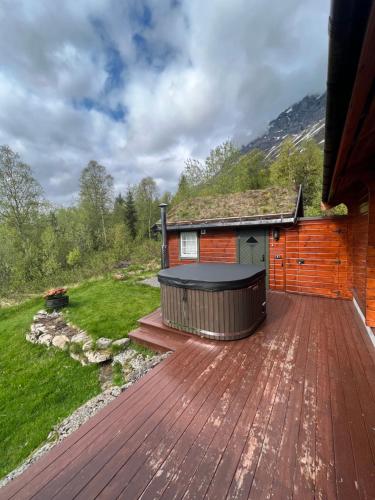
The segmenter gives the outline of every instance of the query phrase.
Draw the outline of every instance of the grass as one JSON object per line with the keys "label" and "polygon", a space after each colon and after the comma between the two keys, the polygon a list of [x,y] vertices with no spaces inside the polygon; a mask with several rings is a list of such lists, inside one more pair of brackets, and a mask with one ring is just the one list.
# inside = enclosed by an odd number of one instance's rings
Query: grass
{"label": "grass", "polygon": [[64,312],[65,317],[74,324],[87,331],[95,340],[101,337],[116,339],[124,337],[137,326],[137,320],[158,307],[160,303],[160,290],[148,286],[137,284],[131,281],[115,281],[109,278],[87,283],[69,291],[70,305]]}
{"label": "grass", "polygon": [[0,310],[0,441],[1,445],[0,462],[0,478],[15,467],[46,439],[53,426],[68,415],[87,400],[99,392],[98,370],[96,366],[83,367],[68,356],[65,352],[34,345],[25,340],[25,334],[36,311],[42,307],[42,301],[32,300],[18,306]]}
{"label": "grass", "polygon": [[[0,441],[1,445],[0,462],[0,477],[5,475],[25,459],[31,452],[45,441],[52,427],[93,396],[100,392],[98,366],[83,367],[77,362],[70,358],[67,352],[32,344],[26,341],[25,336],[35,312],[43,307],[42,300],[33,299],[17,306],[0,309]],[[108,279],[88,282],[69,291],[71,306],[63,312],[71,322],[84,329],[96,339],[103,336],[115,339],[123,337],[131,330],[136,327],[137,319],[155,309],[159,304],[159,290],[132,282],[118,282]],[[147,355],[149,350],[138,348],[143,355]],[[115,379],[120,383],[120,373]]]}
{"label": "grass", "polygon": [[119,386],[123,385],[125,381],[124,378],[122,371],[122,364],[118,362],[115,362],[113,366],[112,376],[113,384]]}

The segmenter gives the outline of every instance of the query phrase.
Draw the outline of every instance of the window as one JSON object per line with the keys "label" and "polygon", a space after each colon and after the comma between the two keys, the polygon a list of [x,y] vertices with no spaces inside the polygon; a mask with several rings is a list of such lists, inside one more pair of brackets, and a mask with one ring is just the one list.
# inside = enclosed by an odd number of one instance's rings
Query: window
{"label": "window", "polygon": [[180,232],[180,254],[181,258],[185,258],[196,259],[198,258],[198,238],[196,232]]}

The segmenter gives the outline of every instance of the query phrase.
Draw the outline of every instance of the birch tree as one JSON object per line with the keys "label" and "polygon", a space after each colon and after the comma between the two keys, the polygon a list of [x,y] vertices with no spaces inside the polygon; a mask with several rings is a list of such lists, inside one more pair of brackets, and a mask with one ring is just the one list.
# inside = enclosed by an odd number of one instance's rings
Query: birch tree
{"label": "birch tree", "polygon": [[80,199],[81,205],[85,212],[92,236],[94,247],[107,246],[107,216],[113,204],[113,177],[107,172],[106,168],[95,161],[90,161],[87,166],[83,170],[80,177]]}

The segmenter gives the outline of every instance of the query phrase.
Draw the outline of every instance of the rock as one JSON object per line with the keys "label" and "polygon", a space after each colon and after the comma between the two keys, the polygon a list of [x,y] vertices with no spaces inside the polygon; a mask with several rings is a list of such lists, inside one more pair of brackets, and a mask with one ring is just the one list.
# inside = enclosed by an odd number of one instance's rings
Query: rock
{"label": "rock", "polygon": [[35,323],[31,325],[31,332],[36,334],[39,335],[43,334],[44,333],[48,333],[48,330],[46,326],[45,326],[41,323]]}
{"label": "rock", "polygon": [[71,337],[71,342],[74,343],[78,343],[83,344],[91,340],[89,336],[83,331],[80,331],[80,332]]}
{"label": "rock", "polygon": [[120,395],[121,393],[122,392],[120,387],[113,387],[110,392],[111,396],[112,396],[116,397]]}
{"label": "rock", "polygon": [[45,333],[46,334],[42,334],[38,339],[38,343],[48,346],[52,345],[51,344],[52,339],[52,335]]}
{"label": "rock", "polygon": [[140,281],[140,283],[153,287],[158,288],[160,288],[160,284],[157,277],[155,276],[153,277],[147,278]]}
{"label": "rock", "polygon": [[123,348],[130,344],[130,339],[128,338],[123,338],[116,340],[112,342],[113,347],[114,346],[117,346]]}
{"label": "rock", "polygon": [[91,350],[93,346],[93,342],[91,339],[89,340],[83,344],[82,348],[84,352]]}
{"label": "rock", "polygon": [[29,342],[34,343],[38,343],[38,337],[34,334],[30,332],[26,334],[26,338]]}
{"label": "rock", "polygon": [[126,279],[125,275],[124,275],[120,273],[115,273],[117,274],[113,274],[112,278],[117,281],[122,281]]}
{"label": "rock", "polygon": [[69,344],[69,339],[67,336],[63,335],[56,335],[52,340],[52,345],[60,349],[64,349],[65,346],[68,342]]}
{"label": "rock", "polygon": [[98,363],[102,363],[111,359],[111,353],[108,351],[102,350],[104,351],[86,351],[85,354],[89,363],[97,364]]}
{"label": "rock", "polygon": [[41,310],[37,312],[33,319],[34,321],[38,321],[39,320],[47,317],[48,315],[47,311],[43,310]]}
{"label": "rock", "polygon": [[106,349],[110,347],[112,343],[112,340],[107,338],[102,337],[96,340],[96,347],[99,349]]}
{"label": "rock", "polygon": [[118,354],[113,357],[112,364],[119,363],[123,365],[130,361],[133,358],[138,354],[137,352],[131,349],[122,352]]}

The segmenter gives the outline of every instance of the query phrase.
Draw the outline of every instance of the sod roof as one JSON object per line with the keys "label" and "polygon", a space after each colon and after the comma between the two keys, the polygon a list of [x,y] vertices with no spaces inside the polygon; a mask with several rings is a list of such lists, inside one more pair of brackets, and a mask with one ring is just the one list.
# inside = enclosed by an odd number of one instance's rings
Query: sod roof
{"label": "sod roof", "polygon": [[269,189],[256,190],[220,195],[189,198],[168,210],[167,221],[168,225],[186,222],[194,222],[206,220],[218,220],[238,218],[241,219],[246,218],[263,217],[273,215],[293,216],[295,212],[297,199],[297,193],[292,189],[277,187],[267,188]]}

